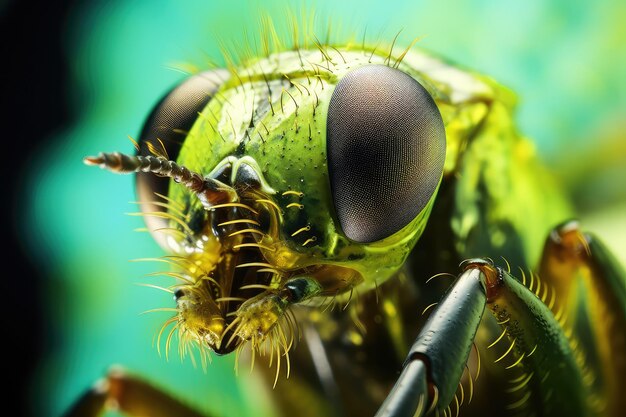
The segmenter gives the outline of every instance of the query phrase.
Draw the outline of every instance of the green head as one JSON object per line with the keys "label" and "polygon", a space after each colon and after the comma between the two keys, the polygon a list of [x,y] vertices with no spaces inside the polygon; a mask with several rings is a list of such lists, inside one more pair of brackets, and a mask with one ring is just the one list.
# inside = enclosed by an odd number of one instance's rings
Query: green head
{"label": "green head", "polygon": [[[443,172],[446,145],[444,126],[438,109],[422,80],[401,70],[398,63],[368,51],[322,47],[318,49],[283,52],[249,61],[239,67],[196,74],[174,89],[158,104],[144,127],[139,145],[139,155],[152,155],[153,162],[138,163],[137,183],[148,227],[162,247],[185,261],[175,261],[182,277],[176,288],[178,317],[190,338],[205,342],[217,353],[228,353],[245,340],[263,340],[290,305],[318,296],[337,296],[358,288],[371,289],[398,272],[425,227]],[[168,158],[177,162],[163,167]]]}

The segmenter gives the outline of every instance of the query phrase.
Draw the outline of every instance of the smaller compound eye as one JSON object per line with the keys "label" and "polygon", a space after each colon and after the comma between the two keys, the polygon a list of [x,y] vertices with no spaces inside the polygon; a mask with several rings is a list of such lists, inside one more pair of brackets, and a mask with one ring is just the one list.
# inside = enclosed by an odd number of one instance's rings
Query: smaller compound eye
{"label": "smaller compound eye", "polygon": [[[207,104],[218,89],[230,77],[227,70],[214,70],[200,73],[189,78],[169,92],[155,107],[145,123],[140,136],[138,155],[151,155],[151,147],[160,150],[164,147],[170,160],[176,160],[188,132],[198,118],[198,114]],[[165,211],[164,207],[151,203],[159,199],[155,194],[168,195],[169,178],[157,176],[151,173],[137,173],[136,178],[137,194],[141,203],[141,210],[145,213],[152,213]],[[156,231],[168,227],[168,222],[165,218],[148,215],[144,217],[147,226],[155,239],[163,248],[168,249],[165,240],[165,235]]]}
{"label": "smaller compound eye", "polygon": [[361,243],[375,242],[392,235],[410,223],[426,206],[435,192],[442,176],[446,148],[445,131],[442,119],[436,104],[426,89],[412,77],[400,70],[381,65],[371,65],[351,70],[338,83],[330,100],[327,123],[327,149],[330,181],[335,208],[342,230],[349,239]]}

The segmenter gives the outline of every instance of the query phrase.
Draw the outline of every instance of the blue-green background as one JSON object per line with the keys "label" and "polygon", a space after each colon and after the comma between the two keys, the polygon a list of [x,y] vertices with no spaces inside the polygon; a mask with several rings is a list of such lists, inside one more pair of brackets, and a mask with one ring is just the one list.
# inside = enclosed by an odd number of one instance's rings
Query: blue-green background
{"label": "blue-green background", "polygon": [[[171,68],[183,62],[203,67],[209,58],[221,63],[220,43],[236,49],[247,31],[249,37],[258,32],[259,7],[271,14],[279,27],[284,27],[286,8],[298,2],[274,1],[94,1],[76,5],[63,27],[65,55],[69,66],[71,110],[78,122],[48,138],[37,154],[25,179],[29,191],[19,196],[25,207],[18,219],[27,250],[44,275],[43,295],[50,345],[29,390],[36,415],[58,416],[80,392],[102,375],[111,364],[120,364],[154,381],[203,409],[209,409],[219,416],[247,414],[262,415],[268,410],[259,392],[242,390],[240,382],[247,378],[247,372],[235,379],[231,358],[217,358],[205,373],[174,355],[168,362],[157,354],[151,340],[168,314],[139,315],[143,310],[172,305],[169,295],[134,284],[149,281],[142,275],[154,271],[157,265],[128,262],[132,259],[161,255],[149,235],[132,231],[143,226],[140,218],[124,215],[135,210],[132,178],[113,175],[82,165],[82,157],[102,151],[133,151],[126,135],[137,136],[145,116],[159,97],[185,75]],[[416,36],[425,36],[417,45],[437,52],[467,67],[486,73],[517,92],[521,99],[517,116],[521,131],[535,139],[541,155],[562,177],[563,184],[571,189],[587,221],[586,226],[603,234],[617,249],[624,246],[624,181],[626,153],[626,2],[621,0],[589,1],[527,0],[485,1],[316,1],[313,6],[322,23],[329,17],[340,33],[353,33],[359,40],[366,26],[369,40],[391,39],[400,28],[404,44]]]}

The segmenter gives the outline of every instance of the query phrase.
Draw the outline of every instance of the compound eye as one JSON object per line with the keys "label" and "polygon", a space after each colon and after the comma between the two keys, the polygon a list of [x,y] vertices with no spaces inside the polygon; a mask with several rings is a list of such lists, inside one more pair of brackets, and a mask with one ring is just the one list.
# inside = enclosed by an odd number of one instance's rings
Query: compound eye
{"label": "compound eye", "polygon": [[[160,150],[164,146],[169,159],[176,160],[188,132],[198,117],[198,113],[203,109],[218,89],[228,79],[229,73],[225,70],[219,69],[200,73],[190,77],[166,94],[154,108],[144,124],[140,137],[138,155],[153,155],[150,151],[151,146]],[[146,213],[167,211],[153,202],[160,200],[155,194],[167,195],[170,178],[160,177],[150,173],[137,173],[136,178],[137,194],[141,202],[141,211]],[[157,231],[168,226],[168,221],[163,218],[148,215],[144,217],[147,226],[156,241],[164,248],[168,247],[165,243],[165,234]]]}
{"label": "compound eye", "polygon": [[369,243],[383,239],[397,232],[408,224],[424,209],[436,190],[442,175],[446,148],[445,130],[440,113],[432,97],[418,81],[400,70],[381,65],[371,65],[352,70],[339,81],[331,97],[327,119],[327,150],[330,181],[335,208],[341,228],[348,238],[358,243]]}

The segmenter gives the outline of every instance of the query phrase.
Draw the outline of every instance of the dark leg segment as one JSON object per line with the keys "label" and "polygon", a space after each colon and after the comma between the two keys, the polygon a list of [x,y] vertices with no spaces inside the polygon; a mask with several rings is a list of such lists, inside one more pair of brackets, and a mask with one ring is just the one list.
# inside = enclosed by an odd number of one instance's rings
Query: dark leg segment
{"label": "dark leg segment", "polygon": [[72,407],[65,417],[93,417],[102,415],[108,409],[114,409],[133,417],[207,417],[192,409],[155,387],[142,380],[126,374],[120,368],[115,368],[109,372],[106,378],[100,381],[90,390],[85,393]]}
{"label": "dark leg segment", "polygon": [[486,298],[483,274],[479,268],[472,268],[466,270],[457,280],[435,309],[416,339],[405,362],[402,375],[379,410],[376,416],[421,416],[430,408],[444,410],[453,399],[466,364],[478,326],[485,308]]}
{"label": "dark leg segment", "polygon": [[423,416],[427,408],[428,396],[427,373],[425,362],[419,359],[411,360],[407,363],[391,392],[376,415],[377,417],[390,416]]}

